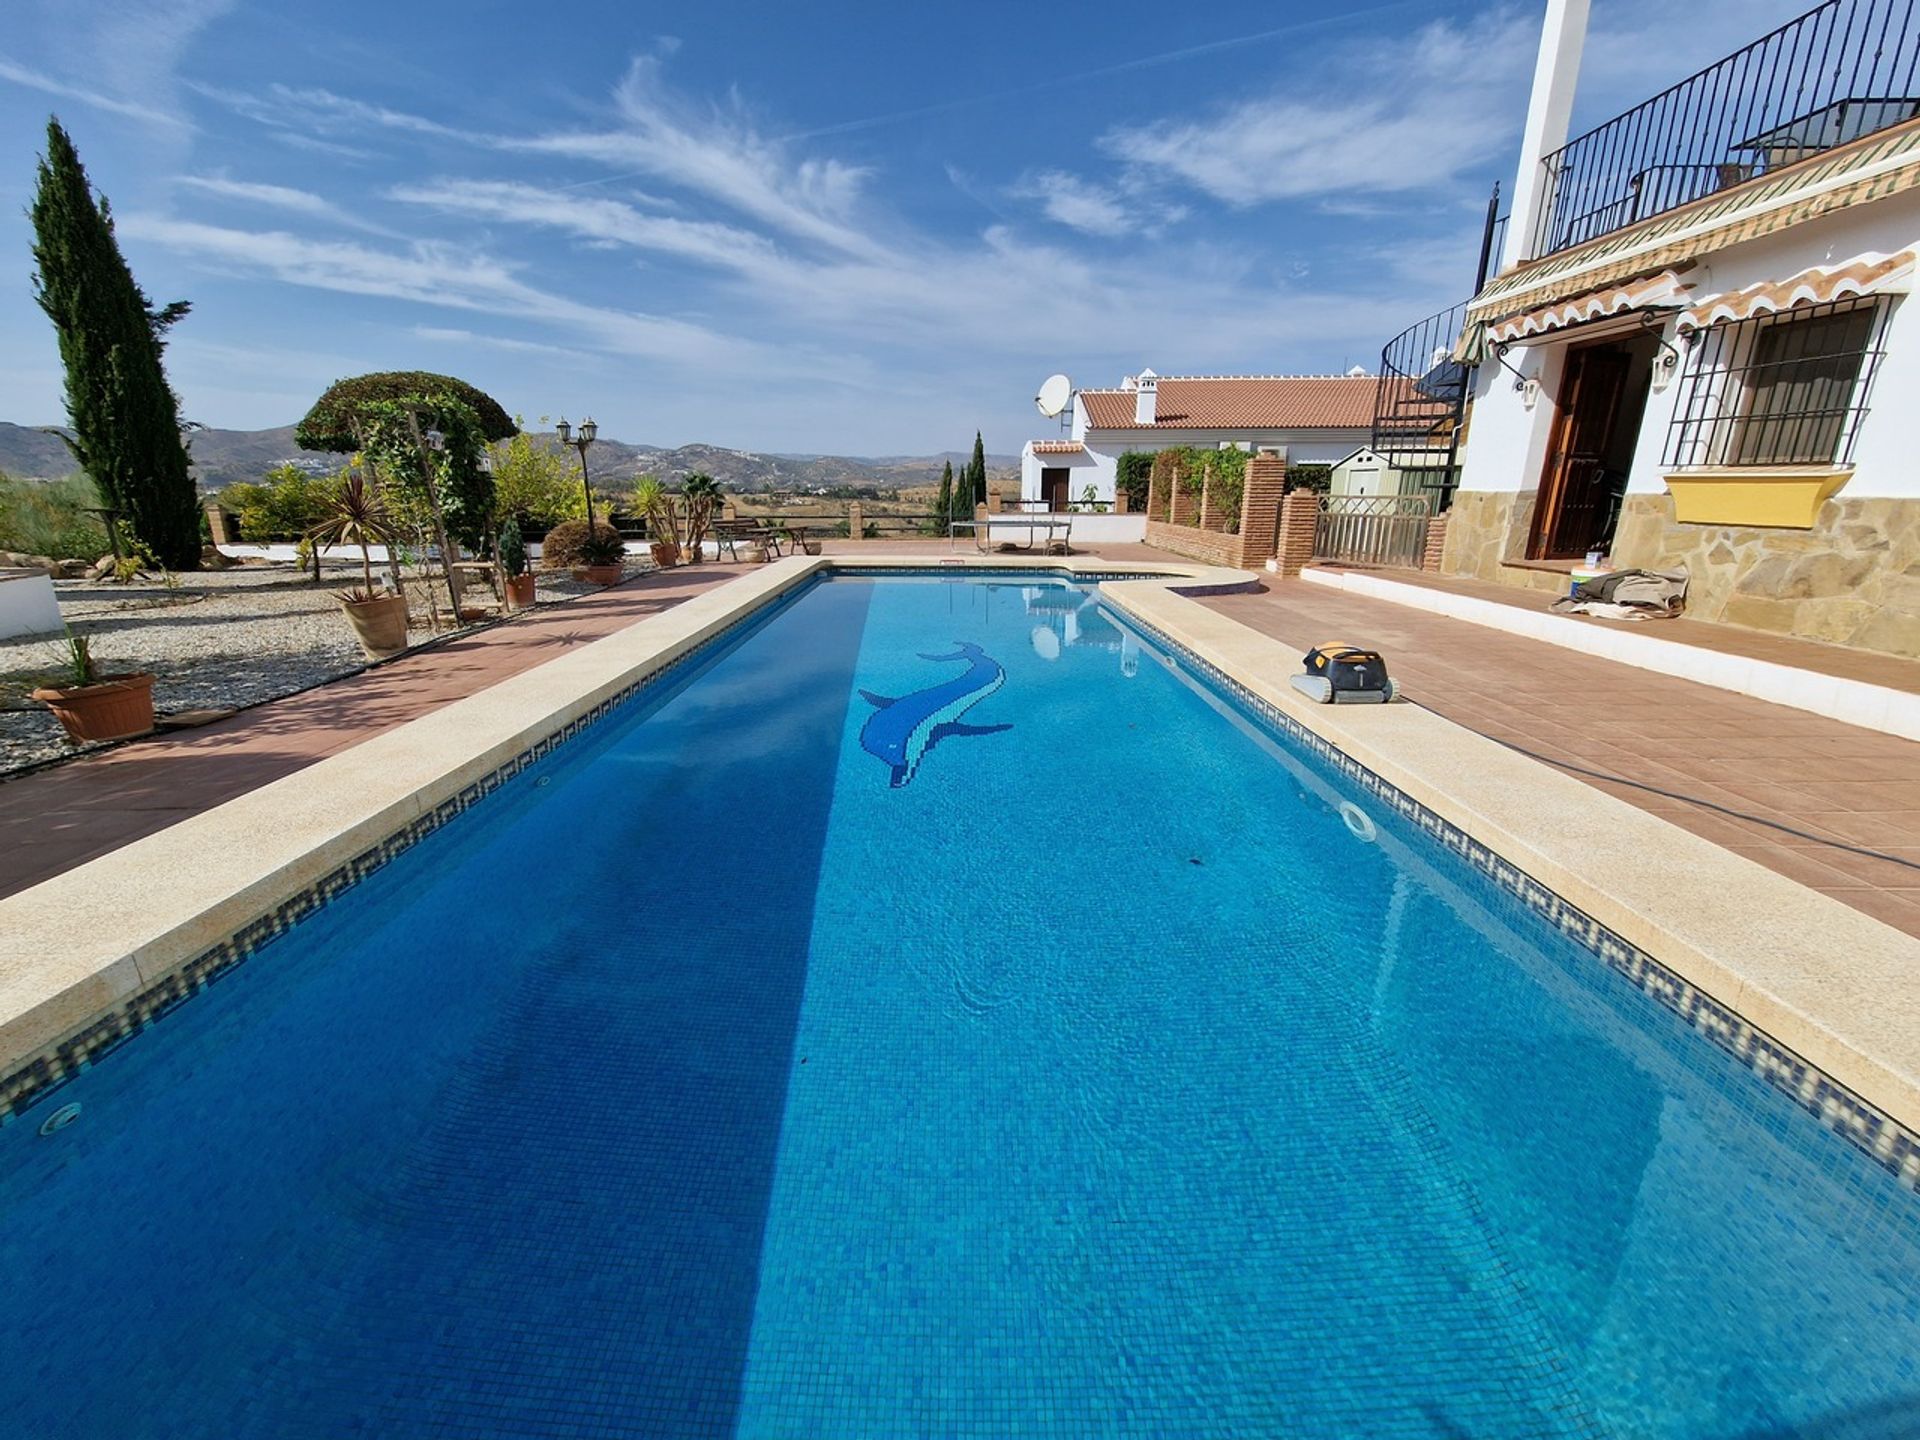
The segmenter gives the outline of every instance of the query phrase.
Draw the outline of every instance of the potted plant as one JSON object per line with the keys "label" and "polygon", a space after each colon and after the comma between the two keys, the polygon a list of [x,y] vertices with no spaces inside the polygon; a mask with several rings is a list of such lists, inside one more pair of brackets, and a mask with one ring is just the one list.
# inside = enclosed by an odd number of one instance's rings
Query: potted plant
{"label": "potted plant", "polygon": [[536,578],[532,570],[521,529],[516,518],[509,518],[500,533],[498,540],[499,561],[505,574],[506,601],[510,609],[519,610],[530,609],[536,601]]}
{"label": "potted plant", "polygon": [[580,546],[581,565],[573,571],[574,577],[596,584],[609,586],[619,583],[624,573],[623,565],[625,554],[624,544],[617,533],[608,527],[594,531],[584,539]]}
{"label": "potted plant", "polygon": [[658,568],[668,568],[678,561],[677,525],[672,498],[657,478],[645,475],[636,482],[633,494],[635,507],[646,521],[652,560]]}
{"label": "potted plant", "polygon": [[75,744],[121,739],[144,734],[154,729],[153,675],[145,672],[119,675],[100,675],[91,656],[89,639],[68,629],[66,643],[67,650],[65,684],[34,689],[30,697],[47,705]]}
{"label": "potted plant", "polygon": [[308,533],[317,549],[329,544],[356,544],[363,551],[363,587],[337,592],[337,596],[367,658],[378,660],[398,653],[407,647],[408,611],[406,595],[375,588],[371,566],[370,545],[393,543],[394,525],[381,495],[367,484],[364,475],[358,472],[348,474],[320,522]]}

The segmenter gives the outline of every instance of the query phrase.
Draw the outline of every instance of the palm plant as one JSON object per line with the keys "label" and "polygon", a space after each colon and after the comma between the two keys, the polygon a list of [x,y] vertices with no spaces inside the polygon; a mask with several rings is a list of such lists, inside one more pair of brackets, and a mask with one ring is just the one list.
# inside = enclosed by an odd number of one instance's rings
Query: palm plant
{"label": "palm plant", "polygon": [[369,601],[379,598],[372,579],[370,546],[391,544],[395,534],[395,524],[379,491],[368,485],[364,475],[357,470],[346,477],[322,518],[307,534],[317,549],[329,544],[356,545],[361,549],[363,560],[363,586],[362,590],[344,592],[342,598],[352,603]]}
{"label": "palm plant", "polygon": [[701,559],[704,537],[715,511],[721,504],[723,497],[717,481],[707,474],[696,472],[689,475],[683,485],[682,493],[686,508],[687,548],[686,557],[690,562]]}
{"label": "palm plant", "polygon": [[646,520],[649,539],[677,544],[677,537],[672,498],[658,478],[650,475],[644,475],[635,480],[631,500],[634,510]]}

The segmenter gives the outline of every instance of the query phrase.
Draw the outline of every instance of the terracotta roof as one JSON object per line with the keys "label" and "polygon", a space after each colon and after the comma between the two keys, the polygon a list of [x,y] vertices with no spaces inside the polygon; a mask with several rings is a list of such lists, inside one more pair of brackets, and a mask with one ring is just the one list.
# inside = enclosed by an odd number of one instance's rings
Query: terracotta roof
{"label": "terracotta roof", "polygon": [[[1158,379],[1155,429],[1366,429],[1372,425],[1377,381],[1372,377],[1322,376],[1166,377]],[[1090,428],[1140,428],[1135,421],[1135,391],[1125,389],[1080,391]]]}
{"label": "terracotta roof", "polygon": [[1032,452],[1037,455],[1058,454],[1076,454],[1084,451],[1084,444],[1076,441],[1036,441],[1031,443]]}

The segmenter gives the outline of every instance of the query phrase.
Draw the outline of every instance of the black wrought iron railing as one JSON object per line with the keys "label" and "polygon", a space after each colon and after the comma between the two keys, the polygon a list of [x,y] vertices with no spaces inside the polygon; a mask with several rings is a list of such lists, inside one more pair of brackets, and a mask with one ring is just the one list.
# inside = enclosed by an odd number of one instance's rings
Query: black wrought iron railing
{"label": "black wrought iron railing", "polygon": [[1436,492],[1437,508],[1445,509],[1458,478],[1458,441],[1467,406],[1473,368],[1455,357],[1465,323],[1466,301],[1420,320],[1383,347],[1370,446],[1392,466],[1418,470],[1424,484]]}
{"label": "black wrought iron railing", "polygon": [[1533,258],[1564,250],[1903,122],[1920,114],[1920,21],[1915,0],[1830,0],[1643,103],[1576,138],[1542,161],[1545,200],[1527,252]]}

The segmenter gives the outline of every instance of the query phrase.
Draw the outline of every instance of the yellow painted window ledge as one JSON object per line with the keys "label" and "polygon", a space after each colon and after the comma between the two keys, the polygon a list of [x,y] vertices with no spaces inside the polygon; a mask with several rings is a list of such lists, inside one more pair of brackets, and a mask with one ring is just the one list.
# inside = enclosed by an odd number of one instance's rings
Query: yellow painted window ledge
{"label": "yellow painted window ledge", "polygon": [[1822,505],[1845,485],[1854,472],[1851,466],[1706,467],[1666,472],[1664,477],[1675,503],[1675,519],[1681,523],[1812,529]]}

